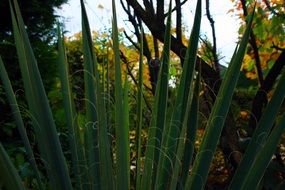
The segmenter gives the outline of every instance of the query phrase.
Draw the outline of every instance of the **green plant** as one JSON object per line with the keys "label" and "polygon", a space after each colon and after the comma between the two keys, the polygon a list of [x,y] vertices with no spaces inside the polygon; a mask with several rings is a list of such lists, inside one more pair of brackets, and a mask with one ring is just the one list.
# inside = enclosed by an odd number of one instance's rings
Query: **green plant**
{"label": "green plant", "polygon": [[[114,130],[114,147],[110,139],[108,122],[110,117],[105,111],[109,108],[104,96],[105,90],[98,68],[98,64],[94,53],[88,21],[83,1],[81,0],[84,67],[85,101],[85,122],[83,126],[79,125],[78,113],[75,108],[71,87],[64,43],[60,29],[58,29],[58,56],[60,72],[60,76],[68,134],[71,158],[70,171],[68,171],[67,163],[63,153],[52,114],[31,47],[26,32],[17,2],[13,0],[10,5],[13,22],[13,29],[29,111],[38,142],[41,156],[45,161],[48,181],[45,185],[43,173],[39,170],[27,137],[17,102],[0,56],[0,74],[19,130],[21,135],[30,161],[37,178],[38,190],[47,187],[55,189],[129,189],[133,186],[137,189],[174,189],[178,187],[184,189],[204,189],[211,164],[238,79],[240,69],[250,33],[253,14],[248,18],[248,24],[240,43],[236,48],[229,66],[227,70],[208,122],[201,146],[191,166],[194,149],[195,136],[198,125],[198,106],[201,71],[196,74],[195,69],[201,18],[201,0],[197,2],[194,24],[190,38],[174,106],[170,119],[167,119],[167,106],[168,92],[171,19],[172,4],[170,0],[163,53],[158,82],[154,99],[152,117],[148,132],[146,151],[142,154],[141,144],[142,112],[143,107],[142,100],[143,91],[142,78],[143,56],[142,47],[140,54],[138,85],[137,138],[136,178],[135,182],[130,182],[129,114],[128,95],[129,85],[127,76],[122,82],[123,75],[121,66],[115,4],[113,0],[113,20],[112,24],[113,50],[115,57],[115,120],[113,124]],[[274,150],[285,127],[285,113],[280,117],[274,125],[279,107],[285,96],[284,81],[285,83],[285,73],[280,78],[273,96],[267,107],[237,172],[233,179],[230,189],[234,189],[237,182],[240,189],[256,188],[273,154]],[[2,185],[9,189],[26,189],[7,155],[1,144],[0,149],[0,156],[1,180],[7,182]],[[249,170],[248,175],[243,175],[245,169]]]}

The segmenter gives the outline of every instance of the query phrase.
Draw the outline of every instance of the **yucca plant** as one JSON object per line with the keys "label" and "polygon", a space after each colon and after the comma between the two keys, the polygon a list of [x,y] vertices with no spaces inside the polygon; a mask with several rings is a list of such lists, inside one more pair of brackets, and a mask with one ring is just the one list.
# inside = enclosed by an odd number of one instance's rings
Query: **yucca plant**
{"label": "yucca plant", "polygon": [[[171,15],[172,5],[170,0],[159,78],[154,99],[151,122],[148,127],[146,151],[142,153],[141,140],[143,100],[143,47],[141,42],[137,92],[136,164],[135,181],[131,183],[130,176],[129,104],[128,97],[129,85],[127,75],[124,80],[121,65],[115,1],[112,1],[113,9],[112,30],[113,50],[115,57],[115,122],[110,124],[110,117],[106,112],[108,106],[104,97],[106,82],[99,71],[98,64],[94,51],[86,12],[83,0],[81,0],[83,49],[84,60],[85,106],[85,125],[79,126],[77,119],[77,112],[74,105],[73,93],[71,87],[63,35],[58,26],[58,56],[59,72],[61,84],[71,158],[71,162],[67,162],[62,150],[56,127],[38,69],[37,65],[20,12],[17,1],[10,1],[13,30],[30,116],[39,146],[40,155],[44,162],[47,176],[45,177],[35,161],[32,149],[29,142],[19,108],[3,63],[0,56],[0,74],[19,131],[26,149],[27,155],[37,180],[37,189],[129,189],[133,188],[138,189],[204,189],[211,164],[219,140],[224,123],[238,79],[240,69],[250,33],[253,14],[248,19],[248,25],[234,53],[222,83],[207,124],[205,133],[200,147],[194,160],[193,158],[194,146],[198,124],[199,96],[201,77],[201,71],[196,72],[195,68],[199,37],[201,18],[201,0],[197,1],[194,23],[189,42],[183,66],[182,73],[170,119],[166,119],[167,111],[169,69],[171,37]],[[260,181],[270,161],[285,126],[285,114],[275,118],[285,95],[285,73],[280,78],[274,93],[264,113],[229,187],[231,189],[255,189]],[[0,170],[1,184],[7,189],[25,189],[4,148],[0,144]],[[114,127],[114,148],[110,139],[109,124]]]}

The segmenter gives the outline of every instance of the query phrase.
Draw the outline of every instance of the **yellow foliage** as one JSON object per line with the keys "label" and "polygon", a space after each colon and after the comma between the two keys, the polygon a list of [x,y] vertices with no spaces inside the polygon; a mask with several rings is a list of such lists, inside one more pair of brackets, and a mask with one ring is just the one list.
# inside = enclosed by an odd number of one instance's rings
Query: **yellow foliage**
{"label": "yellow foliage", "polygon": [[[252,12],[254,4],[256,2],[255,17],[253,24],[253,31],[258,52],[260,61],[260,65],[263,71],[269,70],[280,55],[280,51],[273,46],[276,46],[280,48],[284,48],[285,44],[284,35],[284,28],[285,20],[280,19],[277,15],[272,13],[268,8],[264,1],[254,1],[246,6],[248,13]],[[246,75],[250,79],[256,79],[257,75],[255,68],[256,60],[255,54],[252,46],[250,45],[244,59],[242,69]],[[235,4],[235,9],[228,10],[230,12],[234,12],[238,15],[239,19],[243,21],[242,24],[245,25],[245,18],[241,1],[237,0],[232,0]],[[284,0],[268,0],[270,6],[277,12],[284,15]],[[241,29],[240,32],[244,32]],[[245,26],[240,26],[243,28]]]}
{"label": "yellow foliage", "polygon": [[240,111],[239,115],[240,113],[240,118],[244,120],[245,120],[249,119],[250,115],[249,115],[248,111]]}
{"label": "yellow foliage", "polygon": [[244,57],[242,66],[241,70],[248,70],[249,68],[249,63],[252,59],[250,55],[246,54]]}
{"label": "yellow foliage", "polygon": [[273,4],[280,5],[284,5],[284,0],[271,0],[272,5]]}
{"label": "yellow foliage", "polygon": [[256,79],[257,77],[257,75],[255,71],[253,72],[248,72],[246,73],[246,77],[250,79]]}

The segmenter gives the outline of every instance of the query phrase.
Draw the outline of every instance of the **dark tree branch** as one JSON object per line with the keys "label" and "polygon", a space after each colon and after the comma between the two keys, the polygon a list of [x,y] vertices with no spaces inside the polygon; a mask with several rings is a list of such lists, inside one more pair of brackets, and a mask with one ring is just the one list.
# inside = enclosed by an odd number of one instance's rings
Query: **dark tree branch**
{"label": "dark tree branch", "polygon": [[217,53],[216,35],[215,29],[214,20],[211,15],[210,13],[210,9],[209,0],[206,0],[206,14],[211,26],[212,32],[213,43],[213,47],[211,49],[213,50],[211,50],[213,54],[215,68],[218,73],[220,73],[219,64]]}
{"label": "dark tree branch", "polygon": [[155,13],[153,5],[152,0],[151,1],[147,0],[143,0],[143,1],[145,8],[146,12],[152,17],[154,18],[155,17]]}
{"label": "dark tree branch", "polygon": [[285,64],[285,50],[283,50],[273,66],[268,73],[264,81],[264,82],[263,86],[261,86],[255,96],[253,101],[252,106],[251,112],[252,112],[249,122],[249,127],[255,129],[256,126],[258,122],[261,117],[262,111],[267,102],[267,95],[272,88],[277,78],[280,74]]}
{"label": "dark tree branch", "polygon": [[[143,54],[146,56],[150,75],[150,80],[152,87],[152,93],[154,96],[156,87],[157,79],[156,73],[157,68],[152,66],[151,64],[153,60],[152,59],[151,52],[149,48],[145,34],[143,34]],[[129,5],[128,3],[128,8],[126,8],[126,7],[121,0],[121,4],[123,4],[123,9],[124,9],[128,16],[129,20],[133,26],[135,31],[134,32],[138,42],[141,43],[140,40],[141,39],[140,36],[141,31],[140,31],[139,27],[142,27],[142,23],[140,18],[135,15],[136,14],[132,15]],[[126,36],[129,41],[139,50],[140,50],[139,46],[125,33]],[[158,52],[158,48],[159,47],[155,48],[155,55],[157,55],[159,56]],[[157,46],[157,42],[155,43],[154,41],[154,46]]]}
{"label": "dark tree branch", "polygon": [[268,1],[269,0],[263,0],[263,1],[266,5],[267,9],[273,14],[277,16],[285,18],[285,14],[283,14],[276,12],[274,8],[272,7]]}
{"label": "dark tree branch", "polygon": [[[177,5],[170,11],[172,12],[177,11],[178,8],[182,9],[181,8],[183,4],[184,5],[188,0],[183,0],[185,1],[180,2],[179,7],[177,7]],[[164,14],[164,17],[167,17],[168,15],[168,13]]]}
{"label": "dark tree branch", "polygon": [[157,38],[153,38],[154,48],[155,58],[159,58],[160,57],[159,54],[158,42]]}
{"label": "dark tree branch", "polygon": [[[250,34],[250,38],[249,42],[252,48],[254,53],[254,57],[256,62],[256,66],[258,77],[259,82],[260,86],[262,86],[264,81],[261,65],[261,64],[258,48],[256,42],[255,36],[253,32],[253,30],[251,30]],[[243,11],[245,17],[248,16],[247,8],[246,6],[246,2],[245,0],[241,0]]]}
{"label": "dark tree branch", "polygon": [[[158,42],[153,37],[154,41],[155,56],[158,56],[153,59],[151,55],[151,51],[150,51],[149,47],[145,34],[143,34],[143,52],[146,51],[145,55],[147,58],[148,67],[150,75],[150,80],[152,87],[152,94],[155,95],[156,87],[158,79],[158,73],[160,64],[153,64],[160,60],[157,58],[159,58]],[[140,20],[139,19],[139,24],[142,28],[142,24]],[[137,36],[139,42],[141,43],[139,36]],[[158,48],[155,48],[156,47]]]}
{"label": "dark tree branch", "polygon": [[140,51],[140,47],[136,44],[138,43],[135,43],[132,39],[126,32],[125,30],[124,33],[125,36],[137,50]]}
{"label": "dark tree branch", "polygon": [[[137,1],[131,0],[126,0],[129,5],[134,9],[135,13],[138,17],[142,19],[142,20],[146,25],[149,29],[154,37],[155,38],[162,42],[164,41],[164,33],[165,25],[160,25],[158,24],[162,22],[157,22],[153,19],[149,17],[141,6]],[[214,89],[215,92],[217,92],[219,88],[218,84],[217,86],[217,81],[221,80],[220,79],[219,73],[217,72],[210,66],[198,56],[197,57],[197,61],[199,61],[200,60],[202,71],[202,76],[210,88]],[[187,47],[176,39],[174,36],[171,36],[171,50],[182,59],[181,64],[183,64],[183,59],[184,59]]]}
{"label": "dark tree branch", "polygon": [[128,11],[123,1],[124,0],[120,0],[120,3],[124,11],[128,14]]}
{"label": "dark tree branch", "polygon": [[282,48],[278,46],[273,43],[273,45],[271,47],[277,50],[284,51],[285,49],[285,48]]}
{"label": "dark tree branch", "polygon": [[181,4],[180,0],[175,0],[176,4],[177,11],[176,12],[176,37],[179,42],[182,43],[182,21],[181,23],[182,17],[181,8]]}
{"label": "dark tree branch", "polygon": [[[139,32],[136,36],[138,41],[140,42],[138,43],[143,43],[143,52],[146,57],[148,61],[150,61],[152,57],[151,55],[151,51],[148,44],[145,33],[144,34],[143,29],[142,22],[140,18],[137,18],[138,22],[138,24],[140,27],[140,33]],[[143,42],[141,42],[140,34],[141,32],[142,33],[143,33]]]}
{"label": "dark tree branch", "polygon": [[149,67],[153,68],[150,70],[151,74],[151,76],[153,76],[153,78],[151,78],[152,85],[153,89],[153,94],[155,94],[157,82],[158,80],[159,66],[160,68],[159,59],[160,55],[159,52],[158,41],[154,36],[153,38],[154,54],[155,57],[149,62]]}
{"label": "dark tree branch", "polygon": [[[157,81],[157,78],[153,70],[154,69],[151,64],[152,60],[150,53],[149,51],[149,54],[146,55],[144,52],[144,56],[148,57],[147,58],[148,66],[149,66],[150,78],[150,79],[152,87],[151,89],[150,89],[153,95],[155,94],[156,85]],[[124,33],[126,37],[139,52],[140,50],[140,48],[137,43],[134,42],[131,37],[130,38],[124,30]],[[143,43],[147,42],[144,39],[144,42]],[[144,46],[144,50],[146,47],[147,46]],[[129,75],[133,78],[131,74]],[[149,89],[149,87],[145,87]],[[145,34],[144,37],[145,38]],[[148,50],[148,47],[147,48]],[[129,69],[128,70],[129,72]]]}
{"label": "dark tree branch", "polygon": [[156,15],[156,22],[160,25],[164,25],[164,17],[165,19],[164,14],[164,0],[157,0],[157,4]]}
{"label": "dark tree branch", "polygon": [[[125,12],[127,13],[129,21],[133,26],[135,31],[134,32],[134,33],[136,36],[139,42],[140,38],[139,23],[137,22],[136,17],[136,16],[131,14],[130,6],[128,4],[128,8],[123,4],[122,0],[121,1],[121,3]],[[143,50],[145,54],[145,55],[147,58],[151,58],[150,52],[148,47],[147,44],[144,44],[144,50]],[[137,44],[128,36],[126,32],[124,32],[125,35],[130,42],[139,50],[139,49],[138,45],[134,45]]]}

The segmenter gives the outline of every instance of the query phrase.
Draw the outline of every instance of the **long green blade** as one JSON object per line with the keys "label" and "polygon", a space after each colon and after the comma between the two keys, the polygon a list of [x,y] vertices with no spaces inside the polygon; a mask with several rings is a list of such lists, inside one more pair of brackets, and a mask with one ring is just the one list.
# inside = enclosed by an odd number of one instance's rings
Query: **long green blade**
{"label": "long green blade", "polygon": [[137,112],[137,119],[136,138],[136,148],[137,152],[136,165],[136,189],[139,189],[141,184],[141,136],[142,124],[143,116],[142,118],[143,106],[143,100],[142,102],[143,96],[143,34],[144,36],[143,28],[141,27],[140,46],[140,50],[139,67],[138,86],[137,103],[138,101]]}
{"label": "long green blade", "polygon": [[4,189],[15,190],[23,190],[25,189],[22,182],[20,177],[17,172],[4,148],[3,147],[1,142],[0,144],[0,184],[2,184],[4,188]]}
{"label": "long green blade", "polygon": [[240,181],[244,181],[245,177],[244,173],[247,172],[250,167],[254,161],[256,157],[257,152],[261,149],[274,123],[275,118],[282,103],[285,97],[285,74],[283,73],[277,85],[273,95],[264,112],[260,120],[254,133],[248,146],[241,162],[237,170],[229,187],[232,189],[236,190],[240,189],[241,185]]}
{"label": "long green blade", "polygon": [[[143,179],[143,188],[149,188],[155,181],[155,186],[160,183],[159,174],[159,164],[157,165],[161,151],[162,139],[162,135],[163,135],[166,122],[167,101],[168,97],[168,87],[169,69],[169,65],[171,37],[171,32],[170,34],[171,26],[171,11],[168,11],[168,15],[165,33],[164,40],[164,44],[161,63],[158,78],[158,83],[156,89],[154,106],[151,125],[149,129],[148,145],[146,153],[145,164],[145,169]],[[169,10],[171,10],[172,5],[170,0]]]}
{"label": "long green blade", "polygon": [[[162,136],[162,131],[158,130],[160,129],[156,127],[156,125],[158,117],[157,115],[159,111],[158,109],[159,100],[162,100],[168,97],[165,94],[159,93],[162,84],[161,81],[162,66],[160,66],[160,69],[156,91],[154,98],[154,101],[152,111],[152,116],[150,125],[148,129],[148,136],[146,150],[145,155],[144,168],[142,174],[141,184],[141,188],[139,189],[152,189],[153,184],[155,181],[155,174],[157,166],[159,152],[160,148],[161,140],[157,139],[158,136]],[[155,158],[155,154],[156,156],[156,160],[154,160]],[[167,64],[162,64],[165,65]],[[164,111],[166,110],[161,110]],[[159,133],[161,134],[156,134]]]}
{"label": "long green blade", "polygon": [[130,148],[129,130],[129,110],[130,112],[129,105],[129,85],[127,72],[125,72],[125,76],[123,98],[123,102],[124,120],[124,138],[126,138],[125,148],[126,160],[127,158],[126,163],[128,170],[125,171],[126,174],[127,172],[128,180],[128,186],[130,190],[130,187],[130,152]]}
{"label": "long green blade", "polygon": [[20,112],[20,110],[16,100],[15,95],[13,91],[12,86],[8,77],[8,75],[4,66],[1,56],[0,57],[0,76],[5,90],[7,94],[7,96],[11,109],[19,131],[21,138],[23,141],[25,148],[27,152],[28,159],[35,173],[39,189],[43,189],[43,187],[40,176],[40,173],[38,169],[36,164],[34,155],[28,138]]}
{"label": "long green blade", "polygon": [[20,12],[18,5],[16,0],[14,0],[10,7],[12,16],[12,22],[17,52],[18,54],[21,71],[23,79],[26,97],[28,101],[29,108],[32,115],[32,121],[39,141],[40,151],[42,155],[46,162],[47,169],[51,182],[53,189],[71,189],[71,183],[67,169],[64,156],[61,147],[57,133],[56,128],[52,114],[45,91],[43,85],[37,65],[25,28]]}
{"label": "long green blade", "polygon": [[165,144],[163,144],[162,150],[160,154],[160,158],[158,172],[158,178],[160,178],[159,186],[163,189],[165,188],[168,182],[169,174],[172,173],[172,166],[175,162],[176,154],[175,156],[177,145],[178,139],[179,139],[182,126],[187,105],[189,95],[188,95],[191,87],[195,68],[196,55],[197,53],[199,37],[201,18],[201,0],[198,0],[197,3],[195,16],[194,23],[190,38],[183,69],[179,87],[178,90],[173,112],[171,120],[169,125],[166,131],[165,139],[163,139],[163,143],[165,140]]}
{"label": "long green blade", "polygon": [[[79,131],[79,127],[77,124],[76,112],[70,84],[69,77],[69,69],[68,65],[66,52],[65,50],[64,39],[62,36],[60,29],[58,25],[58,51],[59,53],[58,57],[59,71],[59,76],[61,81],[61,85],[63,98],[64,107],[66,119],[69,138],[69,145],[71,153],[72,166],[72,170],[76,180],[75,186],[80,190],[81,186],[84,182],[82,170],[80,173],[80,167],[82,163],[79,164],[79,157],[82,157],[83,155],[78,156],[77,146],[80,143],[78,131]],[[79,155],[81,153],[83,151],[79,151]]]}
{"label": "long green blade", "polygon": [[[194,149],[194,143],[196,135],[196,131],[198,127],[199,100],[200,84],[201,74],[201,70],[200,68],[195,82],[194,93],[189,93],[188,104],[186,111],[187,115],[185,116],[178,143],[178,147],[177,149],[174,167],[171,178],[170,189],[177,189],[177,185],[179,189],[184,189],[185,181],[186,178],[189,174],[190,164]],[[181,174],[182,177],[178,176],[180,171],[182,171]]]}
{"label": "long green blade", "polygon": [[115,2],[116,1],[112,0],[113,19],[112,25],[113,49],[115,57],[115,121],[116,143],[116,188],[119,189],[130,189],[130,177],[129,172],[130,168],[129,157],[129,143],[128,137],[129,139],[128,128],[128,122],[125,120],[127,119],[124,115],[127,110],[124,110],[124,101],[123,97],[122,78],[121,70],[120,53],[119,47],[118,30],[117,26],[116,7]]}
{"label": "long green blade", "polygon": [[[95,143],[93,149],[90,153],[95,154],[95,160],[90,160],[90,167],[92,164],[92,174],[96,172],[95,176],[91,176],[95,184],[94,188],[98,187],[99,183],[101,189],[113,189],[114,187],[112,166],[111,155],[111,149],[108,137],[107,124],[107,118],[106,113],[105,102],[103,98],[103,87],[100,82],[97,60],[93,51],[92,39],[87,16],[83,0],[81,0],[82,14],[83,47],[84,60],[85,75],[86,99],[88,100],[87,109],[87,117],[91,120],[87,121],[93,123],[92,129],[90,128],[94,135],[90,138],[94,138],[90,141]],[[100,182],[98,181],[100,178]]]}
{"label": "long green blade", "polygon": [[198,121],[199,101],[199,91],[200,89],[197,83],[197,82],[201,82],[199,80],[201,76],[201,65],[199,71],[199,72],[195,87],[194,96],[193,94],[191,108],[189,111],[186,111],[187,115],[185,115],[185,118],[186,122],[184,122],[184,126],[186,124],[187,129],[186,134],[185,147],[183,155],[183,160],[181,168],[182,172],[181,173],[181,178],[179,183],[180,187],[184,188],[185,186],[186,180],[189,175],[189,171],[193,156],[195,143],[196,135],[198,127]]}
{"label": "long green blade", "polygon": [[249,172],[247,173],[241,189],[241,190],[254,189],[256,188],[257,184],[260,184],[259,183],[263,176],[267,167],[272,159],[272,155],[273,155],[275,151],[281,136],[283,133],[285,129],[285,114],[283,114],[278,124],[274,128],[264,146],[258,153],[255,160],[252,165]]}
{"label": "long green blade", "polygon": [[243,36],[239,47],[236,54],[233,58],[226,73],[224,80],[223,80],[219,91],[213,108],[209,118],[204,137],[201,144],[199,151],[195,159],[191,175],[187,180],[186,185],[186,189],[194,189],[196,190],[203,189],[208,175],[210,165],[218,143],[219,138],[223,129],[224,123],[231,101],[235,86],[236,86],[240,71],[239,72],[246,49],[249,36],[251,28],[252,18],[253,20],[253,13],[251,16],[245,32]]}

